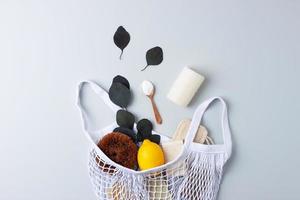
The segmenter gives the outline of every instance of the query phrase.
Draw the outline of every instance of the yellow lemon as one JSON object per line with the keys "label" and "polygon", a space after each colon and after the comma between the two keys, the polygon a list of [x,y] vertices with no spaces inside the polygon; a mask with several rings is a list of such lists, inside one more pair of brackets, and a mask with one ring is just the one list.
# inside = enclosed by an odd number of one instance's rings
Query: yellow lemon
{"label": "yellow lemon", "polygon": [[164,164],[164,155],[161,147],[157,144],[147,139],[145,139],[140,147],[138,151],[138,163],[141,170],[144,170],[156,167]]}

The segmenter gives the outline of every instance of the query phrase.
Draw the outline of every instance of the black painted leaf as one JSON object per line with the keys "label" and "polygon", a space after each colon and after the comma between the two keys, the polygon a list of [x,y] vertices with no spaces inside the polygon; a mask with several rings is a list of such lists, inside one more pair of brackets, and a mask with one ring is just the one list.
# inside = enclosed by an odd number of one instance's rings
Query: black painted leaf
{"label": "black painted leaf", "polygon": [[146,139],[150,139],[152,132],[145,130],[143,131],[138,131],[137,135],[138,134],[139,135],[142,140],[142,141]]}
{"label": "black painted leaf", "polygon": [[116,121],[117,123],[120,127],[132,129],[134,125],[135,120],[135,116],[131,113],[125,110],[118,110],[116,116]]}
{"label": "black painted leaf", "polygon": [[123,26],[119,26],[115,33],[113,38],[115,45],[121,49],[121,53],[119,58],[121,59],[122,57],[123,51],[125,48],[129,43],[130,39],[130,35]]}
{"label": "black painted leaf", "polygon": [[141,133],[139,131],[137,134],[137,142],[142,142],[144,138],[143,137]]}
{"label": "black painted leaf", "polygon": [[126,108],[130,102],[131,98],[131,93],[129,89],[127,87],[120,83],[113,83],[110,88],[109,91],[109,97],[112,102],[119,106],[123,108]]}
{"label": "black painted leaf", "polygon": [[161,137],[159,136],[161,135],[154,134],[152,135],[151,135],[149,139],[153,142],[158,143],[156,144],[160,144]]}
{"label": "black painted leaf", "polygon": [[143,139],[146,139],[150,137],[152,133],[153,126],[151,122],[152,121],[150,121],[147,119],[143,119],[141,120],[137,123],[137,127],[138,133],[140,133],[141,134]]}
{"label": "black painted leaf", "polygon": [[124,77],[120,75],[118,75],[113,78],[113,83],[120,83],[127,87],[129,89],[130,89],[130,85],[128,80]]}
{"label": "black painted leaf", "polygon": [[147,119],[142,119],[138,121],[137,126],[137,130],[139,131],[143,131],[141,130],[147,129],[152,131],[153,127],[153,125],[151,121]]}
{"label": "black painted leaf", "polygon": [[118,127],[113,130],[115,132],[119,132],[124,134],[130,137],[133,141],[135,144],[137,141],[137,136],[133,130],[126,128],[122,127]]}
{"label": "black painted leaf", "polygon": [[159,65],[163,60],[163,51],[161,47],[156,46],[156,47],[149,49],[146,54],[146,58],[147,64],[141,71],[143,71],[150,65]]}

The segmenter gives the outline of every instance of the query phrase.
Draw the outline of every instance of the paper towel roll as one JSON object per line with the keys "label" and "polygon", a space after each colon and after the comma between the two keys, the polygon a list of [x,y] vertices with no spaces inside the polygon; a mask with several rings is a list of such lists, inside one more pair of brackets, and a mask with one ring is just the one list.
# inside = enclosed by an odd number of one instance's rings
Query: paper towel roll
{"label": "paper towel roll", "polygon": [[187,67],[184,67],[183,69],[173,84],[167,96],[171,101],[178,105],[183,106],[187,106],[190,102],[201,85],[205,78],[205,77],[198,73]]}

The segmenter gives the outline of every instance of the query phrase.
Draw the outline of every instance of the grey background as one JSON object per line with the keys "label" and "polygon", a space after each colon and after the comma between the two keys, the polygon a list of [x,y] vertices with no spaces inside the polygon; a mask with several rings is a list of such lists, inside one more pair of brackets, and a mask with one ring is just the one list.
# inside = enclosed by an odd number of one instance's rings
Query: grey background
{"label": "grey background", "polygon": [[[299,185],[300,149],[299,104],[300,100],[299,87],[300,2],[296,0],[255,1],[201,1],[152,1],[50,0],[24,1],[0,0],[0,89],[1,93],[0,116],[0,199],[21,200],[54,200],[95,199],[88,177],[86,167],[88,143],[83,133],[78,110],[75,105],[76,95],[75,91],[77,83],[83,79],[93,79],[108,90],[112,78],[117,74],[122,74],[130,80],[135,98],[129,109],[139,117],[153,118],[149,102],[142,94],[139,86],[143,79],[153,80],[157,89],[156,101],[164,120],[163,125],[154,127],[162,133],[171,136],[180,120],[190,117],[198,104],[210,96],[221,95],[228,101],[230,118],[234,144],[233,156],[226,169],[219,196],[219,200],[293,200],[300,199]],[[181,108],[168,101],[165,96],[183,66],[192,66],[207,78],[190,107]],[[106,125],[114,120],[114,115],[87,89],[87,98],[85,102],[92,114],[94,128]],[[122,61],[117,60],[120,52],[112,42],[113,33],[119,25],[124,25],[131,34],[132,39],[125,51]],[[139,71],[145,64],[145,54],[146,50],[159,44],[164,50],[165,60],[160,66],[151,67],[143,73]],[[215,106],[204,119],[211,135],[218,143],[222,142],[218,115],[220,106]]]}

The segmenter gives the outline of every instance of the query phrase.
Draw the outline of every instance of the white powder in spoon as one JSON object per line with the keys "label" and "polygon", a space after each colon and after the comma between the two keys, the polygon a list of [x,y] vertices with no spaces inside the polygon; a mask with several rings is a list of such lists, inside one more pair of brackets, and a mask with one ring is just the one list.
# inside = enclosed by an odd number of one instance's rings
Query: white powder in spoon
{"label": "white powder in spoon", "polygon": [[148,96],[152,94],[154,89],[154,85],[149,81],[146,80],[142,82],[142,89],[144,94]]}

